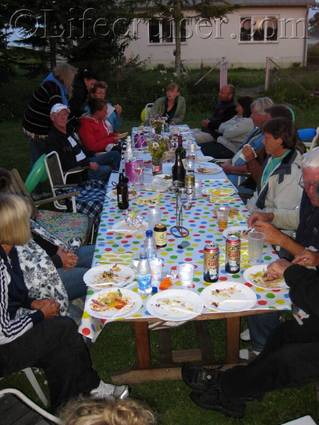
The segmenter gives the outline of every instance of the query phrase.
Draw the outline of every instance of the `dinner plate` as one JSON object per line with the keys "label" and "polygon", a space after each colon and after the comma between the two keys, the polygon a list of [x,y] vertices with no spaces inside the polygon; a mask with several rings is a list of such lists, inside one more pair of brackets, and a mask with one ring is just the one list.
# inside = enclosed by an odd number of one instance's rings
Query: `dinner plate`
{"label": "dinner plate", "polygon": [[[117,200],[117,191],[116,187],[110,191],[106,193],[106,196],[111,199]],[[138,196],[138,192],[135,189],[129,188],[129,200],[131,200],[137,197]]]}
{"label": "dinner plate", "polygon": [[216,166],[215,166],[211,164],[208,165],[204,163],[204,164],[196,168],[197,173],[202,174],[217,174],[221,172],[222,171],[220,167]]}
{"label": "dinner plate", "polygon": [[202,163],[202,162],[206,162],[206,163],[211,161],[215,159],[214,158],[210,156],[198,156],[196,159],[196,161]]}
{"label": "dinner plate", "polygon": [[[208,188],[204,189],[204,190],[203,193],[208,195],[213,195],[217,197],[223,197],[232,196],[235,192],[236,191],[232,188],[226,187],[225,188],[221,187],[222,188]],[[204,192],[205,190],[207,192],[205,193]]]}
{"label": "dinner plate", "polygon": [[267,270],[267,266],[263,264],[259,264],[251,267],[246,270],[245,271],[243,275],[245,281],[249,282],[253,285],[257,287],[262,288],[269,290],[287,289],[288,288],[283,277],[281,280],[274,285],[273,286],[272,282],[263,283],[263,282],[258,280],[262,277],[255,277],[251,275],[258,273],[263,273]]}
{"label": "dinner plate", "polygon": [[255,306],[257,299],[256,295],[253,290],[244,285],[237,282],[228,281],[230,282],[221,282],[213,283],[204,289],[200,295],[207,309],[211,310],[226,311],[230,312],[233,311],[242,311],[250,309]]}
{"label": "dinner plate", "polygon": [[[83,279],[86,285],[96,289],[108,287],[110,286],[121,287],[125,286],[134,281],[135,277],[135,273],[133,269],[125,265],[119,264],[106,264],[102,265],[96,266],[90,269],[84,274]],[[112,267],[117,266],[120,270],[118,271],[114,271],[114,278],[109,277],[103,278],[102,274],[105,272],[109,272]]]}
{"label": "dinner plate", "polygon": [[230,226],[225,229],[223,233],[223,235],[226,239],[229,235],[234,234],[236,235],[239,234],[241,241],[248,241],[248,235],[243,235],[242,232],[248,231],[248,227],[247,225],[243,225],[241,226]]}
{"label": "dinner plate", "polygon": [[161,196],[160,194],[156,194],[152,195],[140,196],[134,201],[137,205],[151,206],[154,206],[158,204],[160,200]]}
{"label": "dinner plate", "polygon": [[146,305],[148,312],[153,316],[162,320],[169,321],[177,321],[175,322],[190,320],[201,314],[203,309],[203,303],[199,295],[190,290],[182,289],[169,289],[158,293],[149,298]]}
{"label": "dinner plate", "polygon": [[[139,311],[143,304],[141,297],[136,293],[128,289],[124,288],[121,289],[117,288],[109,288],[98,292],[89,297],[86,304],[86,310],[90,316],[102,319],[113,319],[131,316]],[[122,295],[118,298],[127,302],[128,303],[121,308],[112,306],[103,311],[99,311],[95,310],[94,305],[95,302],[101,302],[103,306],[103,300],[105,300],[107,296],[110,297],[110,293],[118,293]]]}

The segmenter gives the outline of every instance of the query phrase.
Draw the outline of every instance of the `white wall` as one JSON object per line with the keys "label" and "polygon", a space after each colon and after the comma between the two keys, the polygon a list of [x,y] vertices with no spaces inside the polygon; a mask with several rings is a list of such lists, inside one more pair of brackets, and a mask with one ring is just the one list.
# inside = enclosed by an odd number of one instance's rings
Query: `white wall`
{"label": "white wall", "polygon": [[[216,27],[205,29],[193,24],[187,27],[187,31],[194,34],[182,45],[182,61],[188,66],[208,65],[218,62],[223,55],[232,66],[263,67],[267,56],[271,57],[282,65],[290,65],[294,63],[302,63],[304,48],[304,26],[303,21],[297,25],[297,33],[294,37],[293,30],[294,23],[287,24],[287,34],[282,34],[282,38],[275,42],[266,43],[256,42],[245,43],[239,41],[240,25],[240,17],[253,15],[264,16],[275,16],[282,20],[289,18],[295,21],[306,18],[306,9],[301,7],[281,8],[271,8],[261,7],[259,8],[242,8],[227,16],[229,22]],[[151,65],[162,64],[170,65],[174,64],[174,45],[150,44],[148,38],[148,24],[143,22],[135,23],[133,27],[136,32],[138,38],[130,43],[126,51],[126,57],[133,57],[137,55]],[[204,35],[212,32],[211,36],[205,39]]]}

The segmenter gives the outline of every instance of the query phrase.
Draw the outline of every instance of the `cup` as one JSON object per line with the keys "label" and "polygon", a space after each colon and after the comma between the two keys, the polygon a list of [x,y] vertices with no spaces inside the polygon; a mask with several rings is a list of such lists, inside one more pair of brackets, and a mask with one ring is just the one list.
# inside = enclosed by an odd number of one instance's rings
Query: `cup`
{"label": "cup", "polygon": [[159,258],[155,258],[150,260],[150,265],[152,277],[152,280],[155,282],[160,282],[162,276],[163,264],[163,260]]}
{"label": "cup", "polygon": [[183,263],[178,266],[178,276],[183,286],[188,287],[193,287],[194,265],[188,263]]}
{"label": "cup", "polygon": [[160,223],[161,219],[161,210],[158,208],[160,207],[152,207],[148,212],[147,218],[149,229],[153,229],[155,225]]}
{"label": "cup", "polygon": [[249,232],[248,235],[248,251],[249,259],[251,263],[257,263],[260,258],[262,255],[263,251],[264,241],[265,241],[264,234],[260,232]]}
{"label": "cup", "polygon": [[229,208],[225,207],[219,207],[217,211],[217,218],[219,231],[222,232],[227,228],[228,222],[229,212]]}

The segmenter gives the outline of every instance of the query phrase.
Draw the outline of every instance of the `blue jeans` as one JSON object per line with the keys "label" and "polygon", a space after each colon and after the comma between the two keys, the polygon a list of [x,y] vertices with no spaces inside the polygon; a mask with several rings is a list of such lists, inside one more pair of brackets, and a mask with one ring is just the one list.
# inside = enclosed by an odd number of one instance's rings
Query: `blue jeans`
{"label": "blue jeans", "polygon": [[99,154],[101,155],[95,155],[89,158],[90,162],[95,162],[99,164],[99,169],[95,171],[96,170],[89,170],[88,173],[89,179],[93,179],[105,181],[108,181],[110,175],[113,169],[118,171],[121,160],[121,154],[117,151],[110,151],[110,152]]}
{"label": "blue jeans", "polygon": [[264,347],[269,336],[270,336],[280,323],[280,312],[272,312],[274,313],[269,313],[253,316],[249,316],[247,319],[248,323],[248,327],[250,332],[251,341],[252,345],[252,349],[256,351],[262,351]]}
{"label": "blue jeans", "polygon": [[78,261],[75,267],[71,269],[58,268],[57,270],[67,292],[70,301],[85,296],[87,287],[83,281],[83,276],[88,269],[92,267],[92,263],[95,246],[93,245],[88,245],[80,247],[77,254],[78,256]]}

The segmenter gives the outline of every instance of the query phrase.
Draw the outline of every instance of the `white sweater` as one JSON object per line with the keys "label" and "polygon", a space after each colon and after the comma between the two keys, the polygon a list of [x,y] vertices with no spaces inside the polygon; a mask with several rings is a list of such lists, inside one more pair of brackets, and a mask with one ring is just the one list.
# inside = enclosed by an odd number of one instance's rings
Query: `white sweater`
{"label": "white sweater", "polygon": [[217,138],[217,142],[223,145],[227,148],[236,153],[239,148],[245,140],[247,134],[255,127],[251,118],[245,118],[235,115],[234,117],[227,121],[221,124],[218,129],[218,132],[223,134]]}

